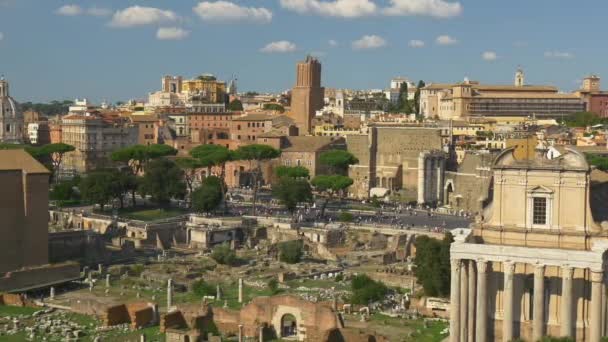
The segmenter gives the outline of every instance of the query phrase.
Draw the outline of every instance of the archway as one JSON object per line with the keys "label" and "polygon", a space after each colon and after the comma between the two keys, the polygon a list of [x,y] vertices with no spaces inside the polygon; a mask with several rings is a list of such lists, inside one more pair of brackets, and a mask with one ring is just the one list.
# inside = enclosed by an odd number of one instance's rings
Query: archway
{"label": "archway", "polygon": [[296,319],[293,315],[289,314],[285,314],[281,319],[281,333],[280,333],[282,338],[293,338],[297,337],[297,323]]}
{"label": "archway", "polygon": [[452,181],[450,180],[449,179],[445,187],[444,194],[444,203],[448,205],[454,205],[453,200],[455,199],[453,198],[454,192],[454,186]]}

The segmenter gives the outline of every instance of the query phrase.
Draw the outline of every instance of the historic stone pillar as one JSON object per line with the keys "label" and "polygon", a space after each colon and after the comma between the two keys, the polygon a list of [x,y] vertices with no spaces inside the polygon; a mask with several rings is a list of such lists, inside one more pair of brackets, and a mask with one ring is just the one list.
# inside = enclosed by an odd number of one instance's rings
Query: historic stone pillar
{"label": "historic stone pillar", "polygon": [[426,153],[424,152],[420,152],[418,160],[418,192],[417,196],[418,200],[417,199],[418,204],[423,204],[425,200],[425,194],[424,196],[425,186],[425,157]]}
{"label": "historic stone pillar", "polygon": [[486,342],[487,336],[487,286],[487,272],[488,262],[481,260],[477,261],[477,300],[476,317],[477,315],[476,324],[476,342]]}
{"label": "historic stone pillar", "polygon": [[461,261],[457,259],[451,259],[451,287],[450,296],[451,294],[450,303],[450,342],[460,342],[459,336],[460,330],[460,269]]}
{"label": "historic stone pillar", "polygon": [[460,283],[461,281],[460,288],[460,341],[464,341],[466,342],[468,334],[468,267],[467,269],[468,260],[461,260]]}
{"label": "historic stone pillar", "polygon": [[572,316],[573,305],[572,300],[572,291],[573,267],[562,267],[562,282],[561,305],[560,310],[561,314],[560,331],[561,336],[568,337],[573,337],[572,333],[574,324]]}
{"label": "historic stone pillar", "polygon": [[468,263],[468,319],[468,329],[467,327],[468,334],[467,338],[468,342],[475,342],[475,330],[476,294],[476,272],[475,261],[471,260]]}
{"label": "historic stone pillar", "polygon": [[534,271],[534,286],[533,321],[533,341],[539,341],[543,337],[544,333],[543,329],[544,325],[544,272],[545,268],[544,265],[536,265]]}
{"label": "historic stone pillar", "polygon": [[172,301],[173,293],[173,283],[172,279],[169,279],[167,282],[167,312],[173,305]]}
{"label": "historic stone pillar", "polygon": [[221,300],[221,289],[219,284],[217,284],[216,287],[216,300]]}
{"label": "historic stone pillar", "polygon": [[601,300],[602,296],[601,289],[602,291],[603,271],[591,271],[591,296],[589,313],[590,329],[590,341],[600,341],[602,324],[601,321],[601,311],[602,305]]}
{"label": "historic stone pillar", "polygon": [[55,287],[51,287],[50,290],[50,299],[53,300],[55,299]]}
{"label": "historic stone pillar", "polygon": [[504,262],[503,265],[504,282],[503,297],[503,342],[510,342],[513,338],[513,276],[515,265],[513,262]]}
{"label": "historic stone pillar", "polygon": [[243,302],[243,279],[241,278],[239,278],[238,283],[238,302],[241,303]]}
{"label": "historic stone pillar", "polygon": [[106,288],[109,288],[110,286],[110,274],[108,274],[110,273],[106,274],[106,279],[105,281],[106,285],[105,283]]}

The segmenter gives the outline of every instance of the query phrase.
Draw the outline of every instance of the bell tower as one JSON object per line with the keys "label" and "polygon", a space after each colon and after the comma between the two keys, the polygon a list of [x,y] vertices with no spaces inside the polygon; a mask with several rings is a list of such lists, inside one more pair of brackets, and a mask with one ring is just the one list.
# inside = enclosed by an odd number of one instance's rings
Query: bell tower
{"label": "bell tower", "polygon": [[516,87],[520,87],[524,86],[525,82],[525,77],[523,69],[520,67],[519,66],[515,74],[515,79],[514,84]]}

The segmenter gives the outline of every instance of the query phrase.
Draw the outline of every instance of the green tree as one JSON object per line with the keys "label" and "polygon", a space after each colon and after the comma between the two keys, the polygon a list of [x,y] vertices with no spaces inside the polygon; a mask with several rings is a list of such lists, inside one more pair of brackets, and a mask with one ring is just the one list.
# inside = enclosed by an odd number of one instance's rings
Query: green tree
{"label": "green tree", "polygon": [[285,242],[278,244],[279,254],[279,260],[290,264],[294,264],[300,262],[302,258],[303,254],[303,242],[299,240],[293,240]]}
{"label": "green tree", "polygon": [[271,146],[260,144],[252,144],[250,145],[241,146],[235,151],[234,155],[235,159],[249,161],[250,167],[250,173],[252,177],[253,187],[253,216],[256,212],[257,193],[261,182],[262,171],[261,166],[262,162],[279,157],[282,151],[272,148]]}
{"label": "green tree", "polygon": [[236,253],[230,247],[227,243],[224,243],[215,247],[214,246],[211,256],[217,263],[227,265],[232,265],[236,264],[237,260]]}
{"label": "green tree", "polygon": [[306,168],[302,166],[296,166],[292,167],[288,166],[279,166],[274,169],[276,177],[303,178],[308,178],[309,176],[309,170]]}
{"label": "green tree", "polygon": [[275,278],[273,278],[269,280],[267,284],[269,289],[270,289],[272,294],[274,295],[278,293],[279,291],[279,284],[277,279]]}
{"label": "green tree", "polygon": [[195,211],[209,213],[216,209],[221,204],[223,196],[221,184],[222,181],[217,177],[211,176],[204,179],[200,187],[192,193],[192,206]]}
{"label": "green tree", "polygon": [[451,272],[449,251],[451,242],[453,241],[451,233],[446,233],[444,240],[439,240],[425,236],[420,236],[415,239],[416,254],[414,261],[415,268],[414,272],[426,295],[434,297],[437,296],[445,297],[449,296],[450,290],[450,272]]}
{"label": "green tree", "polygon": [[200,297],[209,296],[215,296],[216,294],[216,286],[208,282],[207,282],[203,279],[199,279],[192,284],[192,290],[196,295]]}
{"label": "green tree", "polygon": [[227,107],[227,110],[232,111],[243,111],[243,106],[242,102],[239,99],[235,99],[231,101]]}
{"label": "green tree", "polygon": [[[127,171],[121,170],[114,170],[111,172],[112,180],[110,186],[110,191],[113,198],[119,201],[121,210],[124,207],[124,198],[127,194],[136,190],[138,185],[136,176]],[[135,202],[132,204],[135,205]]]}
{"label": "green tree", "polygon": [[337,195],[342,197],[346,189],[353,184],[353,180],[347,176],[335,175],[319,175],[312,179],[311,183],[315,188],[319,192],[325,194],[325,200],[322,206],[321,212],[321,216],[324,217],[327,204],[332,199]]}
{"label": "green tree", "polygon": [[339,174],[346,175],[348,171],[349,166],[355,164],[359,162],[357,158],[351,153],[347,151],[343,150],[330,150],[320,154],[319,161],[321,164],[329,169],[329,174]]}
{"label": "green tree", "polygon": [[587,154],[586,157],[587,160],[590,165],[594,166],[598,169],[602,171],[608,171],[608,157],[604,157],[599,155],[589,154]]}
{"label": "green tree", "polygon": [[273,111],[277,111],[281,113],[285,113],[285,109],[282,105],[274,103],[267,103],[263,105],[263,109],[266,110]]}
{"label": "green tree", "polygon": [[51,190],[49,193],[49,199],[56,201],[58,206],[62,206],[68,203],[80,200],[80,195],[77,189],[80,180],[76,178],[75,179],[64,181],[58,182],[53,185]]}
{"label": "green tree", "polygon": [[139,184],[139,191],[142,196],[146,195],[150,195],[155,203],[161,205],[165,205],[169,204],[171,198],[183,198],[186,191],[186,186],[183,180],[183,172],[174,162],[167,159],[162,158],[153,161],[148,164],[146,171]]}
{"label": "green tree", "polygon": [[272,195],[281,202],[290,213],[294,213],[298,203],[308,202],[312,202],[312,190],[310,184],[306,179],[302,178],[280,177],[278,181],[272,186]]}
{"label": "green tree", "polygon": [[43,116],[50,117],[66,113],[69,111],[69,106],[73,104],[73,101],[69,100],[65,100],[59,101],[55,100],[48,103],[38,103],[26,102],[20,104],[21,110],[25,112],[31,110],[36,112]]}
{"label": "green tree", "polygon": [[83,199],[88,202],[100,205],[102,212],[106,205],[110,202],[113,197],[112,188],[113,177],[111,173],[106,171],[96,171],[89,174],[80,181],[80,191]]}
{"label": "green tree", "polygon": [[399,92],[398,103],[398,110],[401,112],[406,113],[410,113],[411,111],[410,104],[408,100],[408,85],[405,81],[401,83]]}
{"label": "green tree", "polygon": [[51,168],[52,176],[55,182],[59,181],[58,180],[57,173],[60,168],[65,154],[75,150],[75,147],[64,143],[56,143],[52,144],[48,144],[43,146],[39,149],[39,153],[49,157],[51,162]]}
{"label": "green tree", "polygon": [[371,302],[378,301],[385,297],[388,292],[388,287],[381,282],[373,280],[366,275],[357,275],[352,278],[351,283],[352,296],[351,297],[351,303],[356,304],[363,305],[367,305]]}
{"label": "green tree", "polygon": [[[546,336],[542,338],[537,342],[574,342],[574,339],[569,337],[556,337]],[[601,342],[605,342],[608,338],[605,338],[601,340]]]}
{"label": "green tree", "polygon": [[421,88],[425,87],[425,82],[422,80],[420,80],[417,85],[417,86],[414,97],[414,109],[417,116],[421,115],[420,114],[420,98]]}
{"label": "green tree", "polygon": [[592,126],[598,124],[604,124],[608,123],[608,119],[600,117],[594,113],[588,112],[578,112],[568,116],[564,119],[564,123],[569,127],[585,127]]}
{"label": "green tree", "polygon": [[224,199],[227,191],[227,187],[225,181],[226,163],[234,159],[235,153],[223,146],[207,144],[205,145],[201,145],[194,148],[189,152],[191,156],[199,161],[201,167],[207,167],[207,177],[211,176],[212,167],[219,167],[220,169],[219,179],[221,180],[221,188],[222,200]]}
{"label": "green tree", "polygon": [[125,163],[126,165],[130,166],[134,174],[136,175],[142,172],[148,163],[152,160],[167,156],[177,155],[177,150],[168,145],[160,144],[147,145],[136,145],[130,146],[116,150],[111,154],[111,158],[113,161]]}
{"label": "green tree", "polygon": [[353,215],[351,213],[347,212],[341,212],[339,215],[338,220],[342,222],[352,222],[354,219]]}

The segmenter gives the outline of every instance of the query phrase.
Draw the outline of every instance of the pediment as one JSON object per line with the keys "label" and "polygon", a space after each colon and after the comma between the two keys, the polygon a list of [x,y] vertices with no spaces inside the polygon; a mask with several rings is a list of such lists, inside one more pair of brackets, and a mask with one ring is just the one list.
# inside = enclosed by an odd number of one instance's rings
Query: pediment
{"label": "pediment", "polygon": [[555,191],[554,190],[541,185],[538,186],[534,187],[527,190],[528,193],[551,194]]}

